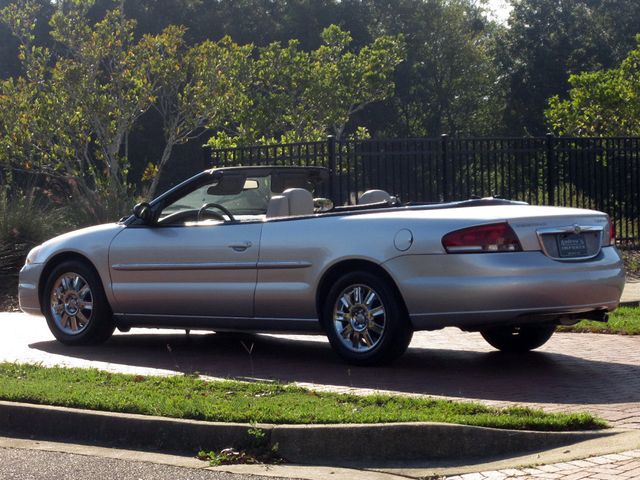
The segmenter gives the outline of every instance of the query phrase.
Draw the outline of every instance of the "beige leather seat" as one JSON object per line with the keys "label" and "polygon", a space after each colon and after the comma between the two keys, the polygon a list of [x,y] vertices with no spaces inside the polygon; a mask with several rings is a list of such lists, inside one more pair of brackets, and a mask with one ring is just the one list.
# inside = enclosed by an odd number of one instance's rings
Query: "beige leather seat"
{"label": "beige leather seat", "polygon": [[282,195],[277,195],[270,198],[266,214],[266,218],[284,217],[289,215],[289,199]]}
{"label": "beige leather seat", "polygon": [[391,199],[391,195],[387,192],[382,190],[376,189],[371,189],[373,190],[368,190],[363,193],[358,200],[358,204],[368,204],[384,202],[390,203]]}
{"label": "beige leather seat", "polygon": [[307,190],[300,188],[291,188],[284,191],[282,194],[271,197],[266,214],[267,218],[283,217],[290,216],[310,215],[314,213],[314,204],[312,194]]}
{"label": "beige leather seat", "polygon": [[288,198],[289,202],[289,216],[310,215],[314,213],[314,203],[312,194],[307,190],[300,188],[291,188],[284,191],[282,195]]}

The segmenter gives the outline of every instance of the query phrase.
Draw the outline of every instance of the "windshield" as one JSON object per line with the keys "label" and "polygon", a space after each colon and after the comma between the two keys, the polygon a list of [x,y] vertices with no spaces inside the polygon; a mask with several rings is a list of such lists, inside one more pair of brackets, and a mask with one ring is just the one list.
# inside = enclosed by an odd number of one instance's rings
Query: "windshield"
{"label": "windshield", "polygon": [[198,210],[204,205],[212,203],[222,205],[234,215],[260,215],[266,212],[271,193],[271,184],[270,177],[253,177],[247,178],[239,191],[225,191],[220,188],[221,182],[216,180],[193,191],[164,208],[160,216],[160,221],[167,216],[181,211]]}
{"label": "windshield", "polygon": [[[209,205],[208,210],[216,210],[216,205],[220,206],[227,210],[239,221],[250,221],[263,218],[267,211],[270,198],[290,188],[303,188],[314,194],[316,189],[315,181],[311,179],[307,172],[293,171],[273,171],[252,175],[242,172],[226,171],[221,177],[211,178],[209,182],[196,188],[164,207],[161,212],[159,218],[159,223],[169,223],[189,221],[196,221],[207,218],[203,211],[198,214],[204,205]],[[208,218],[217,217],[211,213]]]}

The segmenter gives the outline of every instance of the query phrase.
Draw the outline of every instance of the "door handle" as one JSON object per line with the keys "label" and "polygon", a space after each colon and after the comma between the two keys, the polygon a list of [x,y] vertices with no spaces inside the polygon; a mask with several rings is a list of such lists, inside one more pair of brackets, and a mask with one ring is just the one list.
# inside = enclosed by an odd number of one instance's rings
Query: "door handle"
{"label": "door handle", "polygon": [[248,241],[244,241],[246,242],[237,243],[228,245],[228,247],[234,250],[234,251],[241,252],[246,250],[252,246],[252,242]]}

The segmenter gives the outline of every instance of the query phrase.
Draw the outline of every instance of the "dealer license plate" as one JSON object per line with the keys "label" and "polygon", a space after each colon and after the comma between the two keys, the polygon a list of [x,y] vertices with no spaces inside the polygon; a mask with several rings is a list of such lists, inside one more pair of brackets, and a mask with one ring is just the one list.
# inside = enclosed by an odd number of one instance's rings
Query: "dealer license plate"
{"label": "dealer license plate", "polygon": [[588,255],[587,245],[584,236],[580,234],[561,234],[556,237],[557,239],[559,255],[562,258],[571,258],[584,257]]}

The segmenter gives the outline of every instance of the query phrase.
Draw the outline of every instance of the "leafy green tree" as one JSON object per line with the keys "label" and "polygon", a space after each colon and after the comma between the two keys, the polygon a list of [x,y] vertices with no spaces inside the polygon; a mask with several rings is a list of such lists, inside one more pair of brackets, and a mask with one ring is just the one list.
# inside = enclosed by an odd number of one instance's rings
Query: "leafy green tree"
{"label": "leafy green tree", "polygon": [[352,40],[351,35],[333,24],[322,32],[324,44],[311,53],[311,75],[314,80],[313,86],[316,90],[314,97],[320,101],[316,112],[320,114],[318,122],[328,125],[338,140],[342,137],[350,118],[356,113],[363,110],[369,104],[390,98],[394,92],[394,70],[405,58],[403,37],[380,36],[369,45],[365,45],[356,53],[347,50]]}
{"label": "leafy green tree", "polygon": [[505,33],[499,58],[505,75],[509,78],[509,96],[505,122],[513,134],[541,134],[547,132],[544,112],[549,98],[555,95],[565,96],[570,86],[568,79],[571,74],[610,68],[619,63],[634,46],[635,35],[640,31],[640,2],[634,0],[513,0],[513,9],[509,22],[509,28]]}
{"label": "leafy green tree", "polygon": [[88,133],[79,128],[78,118],[71,115],[64,105],[64,100],[51,75],[49,61],[51,55],[48,48],[34,45],[34,36],[35,19],[40,7],[34,2],[28,0],[7,7],[0,12],[0,19],[9,26],[14,34],[20,41],[19,55],[25,75],[3,81],[0,88],[0,162],[25,168],[47,168],[52,175],[65,164],[73,164],[78,160],[77,153],[87,149],[81,145]]}
{"label": "leafy green tree", "polygon": [[550,98],[549,107],[545,113],[551,129],[560,135],[581,136],[640,136],[640,36],[638,36],[638,47],[630,53],[618,68],[595,72],[587,72],[570,76],[569,82],[571,86],[568,99],[562,100],[558,95]]}
{"label": "leafy green tree", "polygon": [[201,136],[206,130],[207,125],[219,126],[230,119],[247,104],[246,90],[248,78],[249,57],[252,50],[252,46],[238,46],[227,36],[217,42],[206,41],[189,48],[184,41],[184,28],[169,25],[160,35],[146,35],[141,42],[143,49],[148,49],[154,62],[150,64],[149,72],[157,85],[156,98],[153,106],[161,118],[164,138],[164,147],[159,160],[148,165],[144,179],[152,179],[148,194],[151,198],[155,196],[158,185],[175,145],[188,142]]}
{"label": "leafy green tree", "polygon": [[2,18],[20,40],[20,56],[26,76],[5,81],[2,86],[2,103],[7,107],[0,123],[2,138],[1,159],[7,162],[19,159],[25,168],[34,168],[70,178],[69,184],[84,201],[80,204],[100,219],[112,218],[115,212],[121,213],[130,195],[127,180],[126,138],[136,120],[151,104],[154,98],[154,85],[148,74],[150,60],[132,34],[133,22],[123,17],[121,10],[112,10],[93,26],[86,20],[90,2],[61,3],[51,19],[53,37],[64,49],[64,54],[51,61],[51,52],[45,47],[33,45],[33,32],[38,5],[31,0],[23,0],[2,10]]}
{"label": "leafy green tree", "polygon": [[22,167],[68,177],[94,218],[105,219],[124,208],[132,193],[129,176],[128,136],[151,106],[161,121],[164,146],[161,155],[146,166],[145,178],[151,181],[148,194],[154,195],[174,147],[194,139],[206,132],[219,132],[213,142],[249,143],[319,139],[332,132],[340,138],[352,116],[372,103],[389,97],[393,92],[393,72],[404,56],[402,38],[383,35],[359,49],[351,49],[351,35],[334,25],[322,32],[322,46],[306,52],[293,40],[284,46],[276,42],[256,50],[252,45],[239,46],[227,36],[216,42],[206,40],[191,47],[186,43],[184,27],[169,26],[159,33],[135,37],[135,22],[124,15],[122,8],[108,11],[94,23],[91,19],[93,1],[60,2],[50,20],[55,51],[35,44],[34,27],[39,8],[35,0],[21,0],[3,10],[3,19],[20,41],[20,57],[25,75],[4,81],[0,98],[3,116],[0,122],[0,159],[19,159]]}
{"label": "leafy green tree", "polygon": [[111,10],[92,27],[87,20],[88,2],[73,3],[66,12],[64,5],[51,18],[53,38],[68,51],[68,56],[58,59],[53,71],[54,80],[63,92],[68,106],[87,122],[97,147],[90,170],[101,173],[94,176],[98,188],[115,198],[120,198],[126,191],[128,160],[126,154],[126,139],[135,122],[153,104],[155,89],[154,78],[149,75],[149,70],[155,59],[148,55],[149,51],[142,42],[136,42],[133,32],[135,22],[125,17],[121,9]]}
{"label": "leafy green tree", "polygon": [[386,136],[437,136],[443,133],[467,135],[493,133],[499,128],[504,101],[504,82],[500,76],[495,58],[496,38],[501,28],[487,20],[478,6],[467,0],[371,0],[366,3],[371,18],[370,31],[379,34],[404,34],[407,45],[407,60],[396,71],[396,91],[391,101],[376,106],[369,112],[377,126],[373,130],[383,129]]}
{"label": "leafy green tree", "polygon": [[[22,65],[18,54],[20,46],[20,42],[14,34],[16,25],[11,25],[0,22],[0,79],[7,79],[11,77],[16,77],[22,73]],[[33,28],[30,33],[33,37],[31,44],[37,43],[43,46],[49,38],[49,30],[48,21],[54,8],[50,0],[33,0],[33,3],[38,7],[34,9],[32,18],[30,19]],[[15,8],[21,3],[16,0],[0,0],[0,10],[7,8],[8,11]]]}
{"label": "leafy green tree", "polygon": [[209,141],[212,146],[318,140],[331,133],[340,140],[351,117],[371,103],[388,98],[393,92],[393,73],[395,68],[404,58],[402,38],[382,36],[357,51],[348,50],[352,40],[350,35],[333,24],[322,32],[323,44],[309,53],[301,49],[298,41],[292,40],[284,46],[276,42],[257,50],[256,57],[252,63],[250,84],[247,90],[248,100],[241,111],[237,112],[236,122],[231,122]]}

